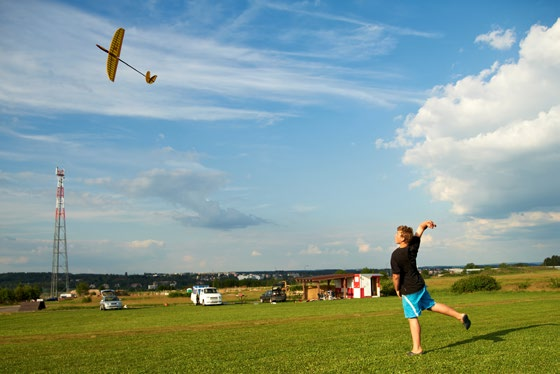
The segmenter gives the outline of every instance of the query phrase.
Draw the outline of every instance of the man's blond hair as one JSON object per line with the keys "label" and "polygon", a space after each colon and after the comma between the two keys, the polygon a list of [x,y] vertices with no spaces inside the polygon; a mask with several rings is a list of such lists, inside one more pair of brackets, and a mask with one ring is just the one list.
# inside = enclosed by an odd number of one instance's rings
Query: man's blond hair
{"label": "man's blond hair", "polygon": [[400,232],[403,239],[405,243],[409,243],[413,236],[413,229],[410,227],[402,225],[397,228],[397,231]]}

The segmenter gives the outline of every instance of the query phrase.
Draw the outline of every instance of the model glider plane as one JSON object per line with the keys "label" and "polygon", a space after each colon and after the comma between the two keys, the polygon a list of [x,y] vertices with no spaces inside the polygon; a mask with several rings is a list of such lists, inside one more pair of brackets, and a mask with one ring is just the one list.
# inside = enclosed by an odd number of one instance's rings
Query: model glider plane
{"label": "model glider plane", "polygon": [[150,76],[150,71],[148,71],[144,74],[120,58],[120,54],[124,37],[125,30],[123,28],[119,28],[115,33],[111,42],[110,49],[108,50],[101,46],[97,44],[98,49],[99,48],[108,54],[107,61],[107,74],[110,80],[114,82],[116,75],[118,65],[119,61],[120,61],[140,74],[145,77],[145,79],[148,84],[152,84],[156,81],[157,75]]}

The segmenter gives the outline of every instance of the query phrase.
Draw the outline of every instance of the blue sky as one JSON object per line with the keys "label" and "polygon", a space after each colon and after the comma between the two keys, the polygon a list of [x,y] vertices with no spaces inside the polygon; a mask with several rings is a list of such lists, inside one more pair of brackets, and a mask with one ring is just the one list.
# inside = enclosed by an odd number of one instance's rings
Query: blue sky
{"label": "blue sky", "polygon": [[[65,201],[69,272],[116,273],[237,271],[388,267],[396,226],[406,224],[414,227],[427,218],[439,225],[425,234],[419,265],[455,265],[539,261],[559,253],[560,179],[557,172],[560,156],[560,4],[556,1],[258,1],[30,1],[4,1],[0,15],[0,207],[0,271],[51,271],[57,166],[65,169]],[[117,27],[126,29],[121,58],[139,70],[159,75],[155,84],[147,85],[140,74],[120,63],[114,84],[105,75],[106,55],[94,45],[108,46]]]}

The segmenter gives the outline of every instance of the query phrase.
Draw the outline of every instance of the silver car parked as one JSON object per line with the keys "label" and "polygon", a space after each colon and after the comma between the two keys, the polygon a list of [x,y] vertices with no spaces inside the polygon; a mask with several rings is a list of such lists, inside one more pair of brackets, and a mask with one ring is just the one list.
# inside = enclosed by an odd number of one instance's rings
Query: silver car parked
{"label": "silver car parked", "polygon": [[122,302],[119,298],[114,290],[106,289],[107,290],[102,290],[100,291],[102,298],[100,302],[100,309],[101,311],[113,309],[122,309],[123,307]]}

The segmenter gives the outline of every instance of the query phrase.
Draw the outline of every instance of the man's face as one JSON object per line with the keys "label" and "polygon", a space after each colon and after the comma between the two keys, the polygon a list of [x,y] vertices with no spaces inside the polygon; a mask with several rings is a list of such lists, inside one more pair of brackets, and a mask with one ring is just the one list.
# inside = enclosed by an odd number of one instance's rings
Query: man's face
{"label": "man's face", "polygon": [[399,245],[403,244],[404,242],[404,240],[402,236],[402,232],[401,231],[397,231],[395,235],[395,243]]}

